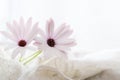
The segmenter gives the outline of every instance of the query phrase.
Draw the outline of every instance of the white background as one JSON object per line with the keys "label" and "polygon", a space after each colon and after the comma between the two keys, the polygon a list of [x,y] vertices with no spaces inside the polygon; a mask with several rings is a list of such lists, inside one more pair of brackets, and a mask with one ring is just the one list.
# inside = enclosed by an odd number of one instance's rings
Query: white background
{"label": "white background", "polygon": [[113,49],[119,49],[120,47],[120,0],[0,0],[0,29],[5,29],[5,24],[7,21],[11,21],[15,19],[17,20],[22,16],[26,19],[30,18],[28,17],[33,17],[34,21],[39,21],[40,23],[40,27],[44,28],[45,23],[49,18],[53,18],[57,27],[64,22],[68,23],[74,31],[74,36],[78,44],[75,48],[76,49],[94,50]]}

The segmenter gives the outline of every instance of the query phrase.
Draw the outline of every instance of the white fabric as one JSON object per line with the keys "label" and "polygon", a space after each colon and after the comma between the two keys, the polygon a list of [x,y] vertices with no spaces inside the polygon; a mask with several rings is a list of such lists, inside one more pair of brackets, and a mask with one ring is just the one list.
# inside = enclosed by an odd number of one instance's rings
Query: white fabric
{"label": "white fabric", "polygon": [[116,50],[112,50],[114,51],[105,51],[97,52],[89,54],[87,54],[83,57],[81,59],[75,60],[68,60],[61,58],[54,58],[48,61],[43,59],[44,60],[39,60],[39,62],[33,67],[27,71],[23,74],[22,75],[19,80],[119,80],[120,78],[120,61],[118,61],[118,60],[120,56],[120,51]]}
{"label": "white fabric", "polygon": [[7,58],[5,54],[4,56],[4,52],[0,51],[0,80],[16,80],[21,76],[22,72],[22,68],[21,64],[20,64],[14,60],[13,60],[8,57]]}

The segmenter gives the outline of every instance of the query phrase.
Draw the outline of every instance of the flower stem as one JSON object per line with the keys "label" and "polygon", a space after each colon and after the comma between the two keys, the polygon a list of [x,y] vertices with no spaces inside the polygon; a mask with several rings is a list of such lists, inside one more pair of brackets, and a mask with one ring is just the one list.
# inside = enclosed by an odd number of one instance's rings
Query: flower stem
{"label": "flower stem", "polygon": [[36,52],[32,55],[31,55],[28,57],[24,59],[21,57],[20,57],[19,61],[21,62],[25,61],[24,64],[25,66],[27,64],[34,59],[40,54],[41,54],[42,50],[41,52],[40,50]]}

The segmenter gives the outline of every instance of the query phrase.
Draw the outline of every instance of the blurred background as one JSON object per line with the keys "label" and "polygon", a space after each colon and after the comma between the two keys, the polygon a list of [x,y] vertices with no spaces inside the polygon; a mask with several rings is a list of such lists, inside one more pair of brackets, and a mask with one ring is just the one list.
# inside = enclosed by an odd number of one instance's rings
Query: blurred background
{"label": "blurred background", "polygon": [[71,27],[74,31],[73,37],[75,38],[78,44],[75,48],[74,46],[74,50],[95,50],[114,49],[120,49],[120,0],[0,0],[0,29],[6,29],[6,22],[10,21],[11,22],[14,20],[20,20],[18,19],[22,16],[27,20],[30,16],[31,18],[32,16],[34,21],[39,21],[39,23],[40,27],[44,28],[45,27],[45,23],[49,18],[53,18],[55,22],[55,26],[57,27],[64,22],[65,22],[71,26]]}

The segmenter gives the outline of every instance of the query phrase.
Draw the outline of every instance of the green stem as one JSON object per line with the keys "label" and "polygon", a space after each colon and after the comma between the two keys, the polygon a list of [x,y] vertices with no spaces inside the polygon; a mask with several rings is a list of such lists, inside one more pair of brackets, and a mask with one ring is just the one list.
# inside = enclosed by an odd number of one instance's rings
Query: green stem
{"label": "green stem", "polygon": [[19,62],[25,61],[24,60],[21,56],[19,59]]}
{"label": "green stem", "polygon": [[42,51],[41,52],[40,50],[36,52],[32,55],[31,55],[28,57],[24,59],[21,57],[20,57],[19,61],[22,62],[26,61],[25,62],[24,65],[25,65],[31,61],[39,55]]}

